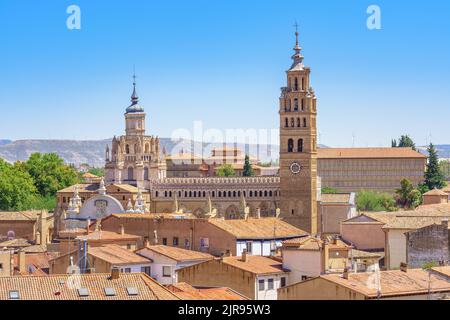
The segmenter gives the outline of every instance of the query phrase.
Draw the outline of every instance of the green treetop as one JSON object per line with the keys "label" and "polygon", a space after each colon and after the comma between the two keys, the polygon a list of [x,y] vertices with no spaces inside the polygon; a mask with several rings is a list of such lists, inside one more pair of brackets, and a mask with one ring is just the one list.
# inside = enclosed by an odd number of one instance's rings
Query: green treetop
{"label": "green treetop", "polygon": [[245,177],[249,177],[254,176],[254,172],[252,168],[252,166],[250,162],[250,159],[248,155],[245,156],[245,161],[243,171],[243,176]]}
{"label": "green treetop", "polygon": [[425,174],[425,179],[424,183],[428,188],[430,190],[436,189],[441,189],[446,186],[445,177],[442,171],[440,166],[437,152],[433,144],[431,142],[427,150],[429,154],[427,168]]}
{"label": "green treetop", "polygon": [[235,172],[231,164],[223,164],[217,168],[217,176],[222,177],[230,177],[235,176]]}

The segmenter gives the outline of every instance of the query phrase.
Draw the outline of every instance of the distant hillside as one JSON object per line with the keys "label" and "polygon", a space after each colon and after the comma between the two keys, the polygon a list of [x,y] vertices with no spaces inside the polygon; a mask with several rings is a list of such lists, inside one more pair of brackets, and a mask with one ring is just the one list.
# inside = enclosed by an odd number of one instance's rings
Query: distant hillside
{"label": "distant hillside", "polygon": [[[438,152],[439,159],[440,158],[450,159],[450,145],[435,145],[435,147]],[[427,147],[428,146],[419,146],[421,147],[417,147],[417,150],[423,154],[428,156]]]}
{"label": "distant hillside", "polygon": [[[65,140],[19,140],[15,141],[5,140],[0,140],[0,153],[0,157],[11,163],[18,161],[26,161],[31,154],[36,152],[45,153],[56,153],[64,159],[68,163],[78,166],[85,163],[95,167],[100,167],[104,166],[105,148],[108,144],[111,148],[111,139],[103,140],[91,140],[87,141]],[[203,155],[210,155],[210,150],[213,146],[205,143],[203,144],[187,140],[173,141],[168,138],[161,138],[161,152],[165,148],[168,154],[175,152],[180,152],[181,148],[185,152],[193,152],[199,154],[203,146]],[[279,147],[276,145],[259,145],[261,152],[258,152],[258,146],[237,144],[237,146],[246,152],[255,156],[259,156],[261,161],[266,162],[277,159],[279,154]],[[176,150],[173,149],[177,146]]]}

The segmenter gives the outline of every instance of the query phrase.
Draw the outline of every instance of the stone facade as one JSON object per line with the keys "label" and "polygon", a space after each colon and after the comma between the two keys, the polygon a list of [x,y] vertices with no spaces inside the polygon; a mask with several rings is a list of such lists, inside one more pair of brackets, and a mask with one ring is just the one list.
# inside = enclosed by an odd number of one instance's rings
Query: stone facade
{"label": "stone facade", "polygon": [[425,264],[430,262],[444,264],[449,263],[449,235],[448,220],[443,220],[441,224],[435,224],[428,226],[406,233],[407,243],[407,260],[408,266],[415,268],[415,267],[420,268]]}
{"label": "stone facade", "polygon": [[310,233],[317,233],[317,131],[316,127],[317,109],[317,99],[310,83],[310,68],[304,66],[300,48],[298,42],[298,32],[296,32],[297,41],[294,49],[295,53],[292,57],[293,63],[291,67],[287,72],[287,86],[281,89],[279,114],[280,118],[280,186],[281,194],[280,198],[281,210],[281,216],[290,223]]}

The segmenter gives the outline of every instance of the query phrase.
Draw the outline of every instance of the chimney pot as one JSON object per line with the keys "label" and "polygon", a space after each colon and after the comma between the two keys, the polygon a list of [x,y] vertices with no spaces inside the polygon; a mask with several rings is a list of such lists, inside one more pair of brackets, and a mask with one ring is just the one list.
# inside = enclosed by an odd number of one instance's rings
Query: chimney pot
{"label": "chimney pot", "polygon": [[248,256],[247,249],[243,249],[241,259],[242,262],[247,262],[248,260]]}
{"label": "chimney pot", "polygon": [[26,262],[25,257],[26,253],[23,251],[19,251],[18,254],[18,258],[19,272],[21,273],[25,273],[26,271]]}
{"label": "chimney pot", "polygon": [[118,268],[112,268],[111,273],[111,278],[112,280],[116,280],[120,278],[120,269]]}
{"label": "chimney pot", "polygon": [[400,271],[405,272],[407,272],[408,268],[408,264],[403,262],[401,263],[400,264]]}
{"label": "chimney pot", "polygon": [[349,273],[348,268],[344,268],[343,274],[343,278],[347,280],[349,279]]}

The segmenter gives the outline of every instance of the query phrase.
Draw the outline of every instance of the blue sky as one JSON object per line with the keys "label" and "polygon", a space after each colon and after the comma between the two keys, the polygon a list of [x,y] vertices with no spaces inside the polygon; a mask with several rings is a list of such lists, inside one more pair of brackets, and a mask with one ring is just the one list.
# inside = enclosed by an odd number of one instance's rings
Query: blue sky
{"label": "blue sky", "polygon": [[[285,85],[285,70],[289,67],[294,42],[293,25],[296,19],[300,25],[300,40],[306,64],[312,68],[312,83],[318,97],[320,143],[332,146],[352,146],[354,137],[354,146],[388,146],[392,138],[408,132],[420,145],[431,140],[436,143],[450,143],[448,122],[450,111],[450,2],[445,0],[411,1],[352,0],[334,1],[263,1],[201,0],[179,1],[110,1],[96,0],[48,1],[0,0],[0,139],[100,139],[122,134],[124,130],[123,112],[130,102],[132,69],[135,63],[138,77],[138,92],[147,113],[147,132],[169,138],[174,130],[180,128],[192,129],[193,121],[201,120],[205,128],[245,128],[270,129],[278,127],[278,100],[280,87]],[[369,30],[366,26],[366,9],[372,3],[381,7],[382,30]],[[81,9],[81,30],[66,29],[67,7],[76,3]]]}

